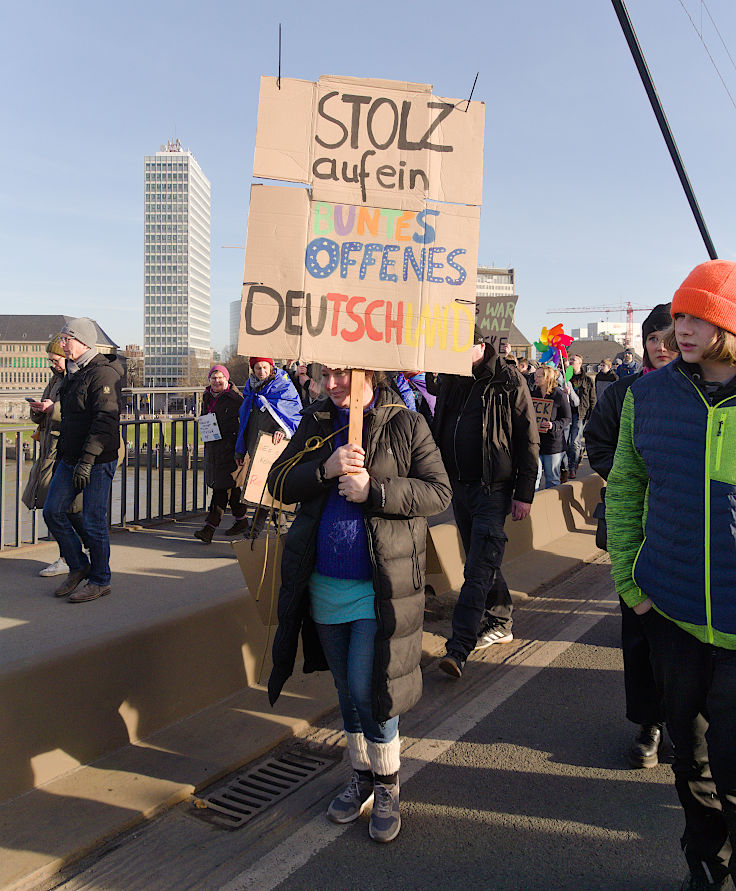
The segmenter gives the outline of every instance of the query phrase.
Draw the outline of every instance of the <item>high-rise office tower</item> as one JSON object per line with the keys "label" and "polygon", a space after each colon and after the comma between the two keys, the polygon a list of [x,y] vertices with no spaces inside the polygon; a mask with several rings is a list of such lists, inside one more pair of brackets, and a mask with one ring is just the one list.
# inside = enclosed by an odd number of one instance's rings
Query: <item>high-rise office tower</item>
{"label": "high-rise office tower", "polygon": [[195,383],[210,360],[210,184],[192,154],[182,148],[177,138],[167,143],[154,155],[145,157],[144,246],[144,373],[146,386],[171,386]]}

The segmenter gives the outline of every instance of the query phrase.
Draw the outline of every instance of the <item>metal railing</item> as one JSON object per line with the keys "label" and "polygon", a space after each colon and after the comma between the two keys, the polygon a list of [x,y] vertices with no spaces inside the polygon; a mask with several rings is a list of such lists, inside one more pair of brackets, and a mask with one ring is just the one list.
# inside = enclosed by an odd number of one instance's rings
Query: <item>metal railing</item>
{"label": "metal railing", "polygon": [[[206,510],[207,494],[204,478],[204,449],[199,440],[197,419],[192,417],[122,421],[120,427],[125,449],[125,456],[115,476],[111,489],[108,515],[110,527],[153,524]],[[0,427],[0,550],[37,542],[47,531],[40,511],[28,511],[21,500],[33,463],[38,457],[38,444],[30,439],[33,427]]]}

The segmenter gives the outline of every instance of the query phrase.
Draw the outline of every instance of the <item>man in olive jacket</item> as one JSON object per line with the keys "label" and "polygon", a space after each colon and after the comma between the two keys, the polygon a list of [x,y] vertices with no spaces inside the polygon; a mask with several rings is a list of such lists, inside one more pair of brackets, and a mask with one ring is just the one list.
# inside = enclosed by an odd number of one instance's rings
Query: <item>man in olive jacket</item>
{"label": "man in olive jacket", "polygon": [[438,666],[450,676],[461,678],[467,657],[473,649],[511,641],[511,598],[500,570],[507,538],[504,531],[505,517],[511,512],[513,520],[522,520],[528,516],[534,495],[539,459],[539,436],[529,389],[518,369],[504,361],[477,330],[473,352],[473,376],[439,375],[433,386],[438,396],[433,429],[453,490],[452,506],[466,555],[463,585],[453,613],[452,634],[446,645],[447,653]]}
{"label": "man in olive jacket", "polygon": [[[116,469],[120,444],[119,417],[124,366],[118,358],[103,356],[96,349],[97,334],[94,322],[86,317],[69,321],[62,330],[60,340],[66,359],[66,370],[60,391],[61,421],[57,451],[58,461],[43,509],[44,521],[56,540],[69,569],[67,577],[54,593],[58,597],[70,595],[69,601],[75,603],[93,600],[110,593],[109,542],[107,508],[112,481]],[[88,561],[66,513],[80,490],[83,494],[82,518],[91,557]],[[87,582],[81,590],[76,590],[86,578]]]}

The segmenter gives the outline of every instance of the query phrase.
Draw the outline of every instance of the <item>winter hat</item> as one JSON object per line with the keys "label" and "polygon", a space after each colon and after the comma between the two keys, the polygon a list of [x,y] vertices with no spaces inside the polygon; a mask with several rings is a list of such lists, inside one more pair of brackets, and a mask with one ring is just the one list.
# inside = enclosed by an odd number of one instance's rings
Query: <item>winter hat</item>
{"label": "winter hat", "polygon": [[671,303],[656,305],[651,312],[642,323],[642,338],[645,343],[650,334],[656,331],[660,331],[668,328],[672,325],[671,308]]}
{"label": "winter hat", "polygon": [[60,340],[60,336],[61,335],[57,334],[50,340],[46,347],[46,353],[49,354],[63,356],[65,355],[61,346]]}
{"label": "winter hat", "polygon": [[704,320],[736,335],[736,262],[721,260],[710,260],[695,267],[686,278],[673,296],[671,311],[673,317],[678,313],[685,313]]}
{"label": "winter hat", "polygon": [[225,366],[220,364],[217,364],[212,366],[208,374],[208,380],[215,372],[221,372],[225,377],[225,379],[229,381],[230,375],[228,370]]}
{"label": "winter hat", "polygon": [[90,348],[94,348],[98,339],[95,325],[93,321],[86,317],[82,317],[71,320],[64,325],[60,334],[73,338]]}
{"label": "winter hat", "polygon": [[266,362],[271,364],[271,366],[274,366],[274,361],[272,358],[260,357],[250,357],[249,362],[251,370],[253,369],[256,363],[262,362]]}

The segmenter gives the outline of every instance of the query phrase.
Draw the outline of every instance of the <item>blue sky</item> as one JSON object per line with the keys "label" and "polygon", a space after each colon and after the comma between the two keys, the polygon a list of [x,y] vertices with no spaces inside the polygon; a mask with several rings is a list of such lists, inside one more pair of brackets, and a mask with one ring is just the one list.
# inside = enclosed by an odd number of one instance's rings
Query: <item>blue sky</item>
{"label": "blue sky", "polygon": [[[212,184],[212,346],[218,350],[227,342],[229,301],[239,297],[244,255],[220,245],[244,245],[260,75],[276,73],[278,22],[283,22],[282,75],[314,80],[325,73],[433,83],[439,96],[466,97],[479,70],[474,98],[486,102],[484,186],[479,261],[517,268],[517,325],[534,341],[543,325],[563,321],[567,329],[601,314],[554,315],[559,307],[618,305],[627,300],[646,307],[668,299],[689,269],[708,258],[609,0],[532,0],[407,4],[379,0],[361,8],[326,0],[317,6],[289,0],[277,5],[248,2],[50,2],[0,2],[0,80],[2,84],[0,312],[90,314],[121,344],[142,341],[143,159],[176,133],[195,156]],[[683,8],[683,3],[703,35],[732,96],[736,97],[736,70],[699,0],[629,0],[628,8],[719,256],[736,260],[736,182],[733,175],[736,111]],[[736,59],[736,7],[731,0],[708,0],[707,6],[732,56]]]}

